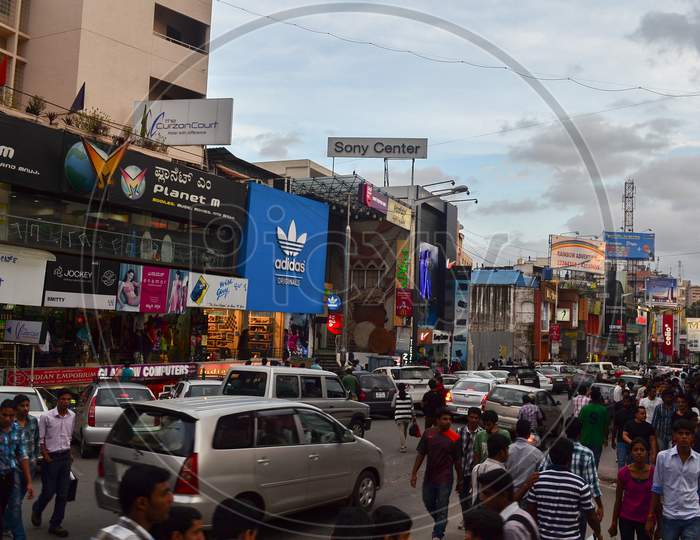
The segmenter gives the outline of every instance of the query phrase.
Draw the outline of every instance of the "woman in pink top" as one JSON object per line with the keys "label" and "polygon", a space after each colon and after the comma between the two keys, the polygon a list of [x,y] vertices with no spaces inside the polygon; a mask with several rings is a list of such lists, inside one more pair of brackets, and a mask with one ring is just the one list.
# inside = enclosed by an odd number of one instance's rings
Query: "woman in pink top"
{"label": "woman in pink top", "polygon": [[648,464],[649,452],[648,442],[641,438],[636,438],[632,441],[630,451],[633,463],[624,467],[618,472],[616,498],[611,525],[608,531],[611,536],[616,536],[619,522],[621,540],[650,540],[645,530],[645,523],[650,509],[652,494],[651,490],[654,473],[654,467]]}

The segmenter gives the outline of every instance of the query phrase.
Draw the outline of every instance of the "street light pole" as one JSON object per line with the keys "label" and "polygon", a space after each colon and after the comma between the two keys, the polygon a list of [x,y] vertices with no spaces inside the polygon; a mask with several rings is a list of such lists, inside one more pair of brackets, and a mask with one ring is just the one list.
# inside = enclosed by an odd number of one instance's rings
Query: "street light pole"
{"label": "street light pole", "polygon": [[345,231],[344,276],[345,281],[344,286],[345,293],[344,295],[343,310],[342,333],[342,346],[341,353],[343,366],[348,363],[348,326],[349,308],[350,290],[351,286],[350,265],[351,235],[351,228],[350,224],[351,214],[351,194],[348,194],[347,209],[347,221]]}

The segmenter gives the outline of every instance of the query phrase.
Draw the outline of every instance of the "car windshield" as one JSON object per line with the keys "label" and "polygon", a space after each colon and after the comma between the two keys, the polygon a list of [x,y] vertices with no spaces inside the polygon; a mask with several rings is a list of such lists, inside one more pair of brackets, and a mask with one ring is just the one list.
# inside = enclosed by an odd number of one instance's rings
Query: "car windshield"
{"label": "car windshield", "polygon": [[96,406],[111,407],[119,407],[126,403],[137,401],[146,401],[154,399],[151,392],[146,388],[112,387],[99,389],[96,398]]}
{"label": "car windshield", "polygon": [[453,390],[470,390],[478,392],[482,392],[486,393],[490,390],[490,386],[488,382],[469,381],[461,380],[457,382],[453,388]]}
{"label": "car windshield", "polygon": [[191,455],[194,445],[195,421],[191,418],[160,411],[137,411],[130,407],[118,419],[108,437],[107,442],[112,444],[142,451],[185,457]]}
{"label": "car windshield", "polygon": [[558,375],[558,373],[555,369],[551,368],[540,368],[539,371],[540,373],[548,375]]}
{"label": "car windshield", "polygon": [[433,372],[428,368],[402,368],[399,370],[395,370],[399,372],[394,374],[396,379],[401,380],[429,379],[433,377]]}
{"label": "car windshield", "polygon": [[474,372],[474,376],[475,375],[482,378],[489,379],[494,379],[497,377],[493,374],[488,372],[480,371]]}
{"label": "car windshield", "polygon": [[387,377],[379,375],[363,375],[359,377],[361,387],[363,390],[380,389],[393,389],[394,386],[391,380]]}
{"label": "car windshield", "polygon": [[234,371],[230,373],[222,392],[225,395],[263,397],[265,396],[267,377],[267,372],[251,371]]}
{"label": "car windshield", "polygon": [[[30,411],[37,412],[42,412],[43,410],[41,403],[38,397],[35,393],[26,393],[25,396],[29,399],[30,407]],[[14,400],[15,396],[19,393],[15,392],[0,392],[0,401],[8,399]]]}
{"label": "car windshield", "polygon": [[508,371],[494,370],[492,370],[488,372],[492,374],[496,377],[500,378],[504,378],[508,377],[509,373]]}
{"label": "car windshield", "polygon": [[218,395],[220,388],[220,384],[210,384],[205,385],[192,385],[187,393],[187,397],[197,397]]}

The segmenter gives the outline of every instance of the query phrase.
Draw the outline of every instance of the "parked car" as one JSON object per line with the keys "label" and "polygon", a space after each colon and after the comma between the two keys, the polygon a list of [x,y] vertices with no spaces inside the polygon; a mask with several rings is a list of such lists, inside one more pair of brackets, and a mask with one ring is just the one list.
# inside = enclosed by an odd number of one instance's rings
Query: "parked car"
{"label": "parked car", "polygon": [[134,402],[154,400],[154,395],[148,387],[135,383],[109,382],[94,382],[85,389],[78,400],[78,404],[75,409],[75,419],[73,436],[80,444],[80,457],[89,457],[95,448],[103,444],[111,428],[122,412],[122,406],[129,403]]}
{"label": "parked car", "polygon": [[395,384],[402,383],[407,384],[407,391],[411,396],[416,407],[420,408],[423,395],[429,390],[428,381],[434,377],[434,373],[431,368],[423,366],[405,366],[401,367],[393,366],[376,368],[373,373],[383,374],[391,377]]}
{"label": "parked car", "polygon": [[460,379],[448,393],[446,399],[447,408],[456,416],[467,416],[469,407],[481,407],[488,393],[496,386],[496,382],[477,377]]}
{"label": "parked car", "polygon": [[354,375],[359,379],[360,387],[358,399],[369,406],[371,416],[377,416],[381,415],[386,416],[393,417],[394,400],[397,392],[396,386],[391,378],[385,375],[366,372],[355,372]]}
{"label": "parked car", "polygon": [[19,394],[25,394],[29,399],[30,407],[29,414],[38,419],[42,413],[48,410],[48,408],[42,396],[36,388],[23,386],[0,386],[0,402],[6,399],[14,399],[15,396]]}
{"label": "parked car", "polygon": [[293,368],[278,366],[237,366],[229,369],[220,390],[222,395],[286,399],[311,404],[327,413],[362,438],[371,425],[369,405],[352,400],[336,374],[329,371],[301,368]]}
{"label": "parked car", "polygon": [[559,435],[563,426],[563,419],[559,401],[555,401],[550,393],[539,388],[527,386],[506,384],[495,386],[484,401],[483,410],[494,410],[499,416],[499,426],[510,431],[514,432],[519,413],[523,403],[523,395],[534,395],[536,404],[540,406],[545,418],[544,424],[546,433],[553,435]]}
{"label": "parked car", "polygon": [[222,381],[218,380],[189,380],[178,382],[172,389],[170,393],[170,399],[178,398],[197,397],[219,395],[222,384]]}
{"label": "parked car", "polygon": [[541,387],[549,390],[555,393],[565,392],[569,385],[565,376],[555,369],[551,367],[541,367],[536,370],[547,379],[547,384],[552,386],[549,388],[545,388],[541,383]]}
{"label": "parked car", "polygon": [[535,370],[538,376],[539,382],[539,387],[544,390],[549,391],[551,392],[553,388],[553,383],[552,385],[551,379],[546,376],[539,371]]}
{"label": "parked car", "polygon": [[175,506],[195,508],[201,513],[206,527],[211,526],[214,509],[222,500],[232,498],[263,512],[266,518],[295,512],[337,501],[347,501],[366,510],[371,509],[383,480],[383,452],[370,442],[359,437],[317,408],[303,403],[252,397],[215,396],[132,404],[128,405],[110,433],[101,454],[95,488],[98,507],[116,512],[121,511],[118,499],[119,484],[126,470],[133,464],[153,464],[179,473],[173,475],[171,482]]}

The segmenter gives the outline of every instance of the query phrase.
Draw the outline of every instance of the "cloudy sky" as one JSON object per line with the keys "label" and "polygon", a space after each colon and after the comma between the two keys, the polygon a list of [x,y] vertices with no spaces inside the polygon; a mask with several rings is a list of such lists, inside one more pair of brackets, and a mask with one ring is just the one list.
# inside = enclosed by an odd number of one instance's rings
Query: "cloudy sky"
{"label": "cloudy sky", "polygon": [[[279,22],[224,43],[211,55],[209,96],[235,98],[232,152],[249,161],[308,158],[330,167],[326,154],[327,136],[429,137],[429,159],[418,162],[416,175],[422,182],[451,178],[468,185],[480,204],[460,204],[460,218],[467,236],[465,245],[477,263],[512,263],[519,257],[546,255],[548,234],[576,230],[584,234],[601,234],[605,211],[611,213],[615,228],[622,224],[622,184],[628,175],[636,180],[635,229],[656,231],[659,268],[677,275],[679,259],[683,263],[683,276],[700,283],[699,204],[700,146],[699,97],[669,97],[639,90],[620,91],[625,88],[643,86],[664,94],[700,93],[700,3],[682,0],[660,3],[643,0],[612,3],[596,0],[578,4],[549,0],[536,2],[452,0],[432,1],[402,0],[401,6],[451,21],[483,39],[481,46],[423,22],[363,12],[312,15],[291,20],[316,32]],[[546,78],[572,77],[581,82],[543,80],[542,84],[580,131],[602,178],[604,198],[597,196],[580,152],[550,106],[521,76],[508,69],[493,51],[505,52],[532,74]],[[219,36],[258,18],[238,8],[268,14],[305,5],[304,0],[214,0],[213,37]],[[379,160],[336,160],[338,173],[357,172],[381,186],[383,165]],[[408,162],[391,162],[391,184],[404,184],[408,177]],[[417,53],[394,52],[329,36],[327,32],[349,39]],[[607,199],[609,209],[601,211],[600,200]],[[599,87],[608,91],[591,90],[583,85]],[[478,69],[464,62],[489,66]]]}

